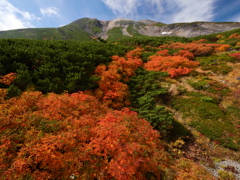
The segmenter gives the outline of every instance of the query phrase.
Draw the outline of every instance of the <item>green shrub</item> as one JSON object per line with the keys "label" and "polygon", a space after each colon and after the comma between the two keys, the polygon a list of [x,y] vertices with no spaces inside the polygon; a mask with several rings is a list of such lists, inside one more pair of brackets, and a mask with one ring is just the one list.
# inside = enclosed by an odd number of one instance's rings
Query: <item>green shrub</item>
{"label": "green shrub", "polygon": [[207,88],[208,86],[208,81],[204,80],[198,80],[200,81],[193,80],[189,80],[188,83],[190,85],[195,89],[198,90],[203,90]]}
{"label": "green shrub", "polygon": [[198,97],[180,98],[176,99],[172,104],[175,109],[183,113],[183,118],[191,119],[186,122],[191,126],[208,137],[212,140],[219,142],[223,146],[234,150],[238,150],[240,144],[239,140],[239,136],[238,136],[235,128],[233,123],[227,119],[225,114],[222,110],[217,104],[213,103],[211,98],[204,96]]}
{"label": "green shrub", "polygon": [[131,78],[128,82],[128,84],[131,96],[130,101],[131,99],[132,109],[139,113],[139,115],[149,121],[154,128],[160,131],[162,136],[167,134],[167,131],[171,128],[171,124],[173,119],[172,114],[167,110],[166,110],[164,106],[157,106],[156,99],[161,98],[161,96],[167,93],[167,89],[160,86],[160,82],[162,78],[168,75],[167,73],[163,72],[148,71],[141,68],[140,68],[136,70],[136,75],[132,77]]}
{"label": "green shrub", "polygon": [[18,87],[13,84],[12,85],[11,84],[7,90],[7,98],[11,98],[14,97],[19,96],[22,92]]}

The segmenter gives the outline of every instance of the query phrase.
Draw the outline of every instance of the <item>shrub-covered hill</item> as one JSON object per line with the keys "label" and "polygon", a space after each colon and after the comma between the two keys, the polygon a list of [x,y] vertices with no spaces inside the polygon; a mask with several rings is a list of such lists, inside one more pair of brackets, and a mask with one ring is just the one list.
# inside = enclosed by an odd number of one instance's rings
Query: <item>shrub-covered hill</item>
{"label": "shrub-covered hill", "polygon": [[143,179],[200,179],[239,179],[240,115],[240,33],[235,31],[203,37],[206,39],[169,37],[130,38],[109,43],[94,41],[83,43],[72,41],[64,41],[9,39],[0,40],[0,178],[5,179]]}

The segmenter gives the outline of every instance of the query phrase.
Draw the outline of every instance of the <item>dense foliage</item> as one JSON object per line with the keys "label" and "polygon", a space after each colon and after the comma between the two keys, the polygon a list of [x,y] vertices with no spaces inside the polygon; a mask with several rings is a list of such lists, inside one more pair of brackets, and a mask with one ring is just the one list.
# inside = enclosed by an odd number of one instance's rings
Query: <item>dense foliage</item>
{"label": "dense foliage", "polygon": [[[215,179],[200,163],[213,167],[215,157],[219,158],[218,153],[220,146],[229,148],[221,151],[224,158],[232,150],[231,158],[239,159],[240,136],[239,129],[240,108],[239,73],[239,48],[240,34],[222,34],[212,35],[203,39],[191,39],[175,37],[143,37],[123,39],[115,42],[107,42],[99,39],[83,43],[68,41],[9,39],[0,40],[0,176],[2,180],[40,179],[117,179],[121,180],[144,179],[190,179]],[[219,176],[223,177],[225,172],[219,172]]]}
{"label": "dense foliage", "polygon": [[0,40],[1,49],[0,50],[0,75],[4,75],[15,71],[18,74],[16,79],[12,86],[20,91],[24,91],[27,88],[34,86],[35,89],[44,93],[51,92],[60,93],[64,91],[67,91],[71,93],[88,89],[96,88],[97,84],[97,78],[93,76],[96,66],[103,63],[105,64],[111,61],[111,56],[116,55],[124,55],[126,51],[130,49],[129,47],[109,44],[98,42],[87,42],[83,43],[71,41],[51,41],[43,40],[45,41],[35,40]]}

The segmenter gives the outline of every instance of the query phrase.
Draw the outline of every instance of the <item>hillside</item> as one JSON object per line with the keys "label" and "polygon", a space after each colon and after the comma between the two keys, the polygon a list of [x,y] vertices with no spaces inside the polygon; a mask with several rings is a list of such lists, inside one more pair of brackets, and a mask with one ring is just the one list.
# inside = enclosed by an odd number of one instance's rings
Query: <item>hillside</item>
{"label": "hillside", "polygon": [[206,35],[216,33],[227,31],[234,29],[240,28],[240,22],[224,22],[220,23],[212,22],[199,22],[187,23],[165,24],[158,22],[147,20],[135,21],[121,18],[109,21],[103,21],[96,19],[86,18],[82,18],[71,23],[65,26],[57,28],[36,28],[24,29],[5,31],[0,31],[0,39],[6,38],[15,38],[38,39],[68,40],[87,41],[92,39],[93,37],[102,39],[112,41],[126,37],[132,37],[155,36],[169,36],[190,37],[194,37],[202,35]]}
{"label": "hillside", "polygon": [[[226,179],[235,180],[240,178],[240,57],[240,31],[237,29],[226,32],[189,38],[176,36],[152,37],[145,36],[131,37],[114,41],[106,41],[95,39],[85,42],[56,40],[0,39],[0,176],[3,180],[28,179],[141,179],[183,180],[188,179],[205,180]],[[78,21],[70,25],[93,31]],[[150,24],[154,22],[144,21]]]}

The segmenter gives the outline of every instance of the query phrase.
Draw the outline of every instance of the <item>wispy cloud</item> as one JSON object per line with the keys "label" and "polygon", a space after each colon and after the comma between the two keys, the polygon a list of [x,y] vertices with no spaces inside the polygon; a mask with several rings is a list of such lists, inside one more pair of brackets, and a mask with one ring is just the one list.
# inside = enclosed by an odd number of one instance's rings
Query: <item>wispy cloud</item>
{"label": "wispy cloud", "polygon": [[214,10],[215,6],[214,4],[216,0],[174,0],[170,2],[173,4],[173,8],[171,17],[173,22],[184,22],[203,21],[211,21],[214,17]]}
{"label": "wispy cloud", "polygon": [[40,11],[44,17],[46,16],[50,17],[54,15],[59,16],[58,9],[59,8],[53,7],[48,7],[46,8],[40,8]]}
{"label": "wispy cloud", "polygon": [[[211,21],[214,17],[214,13],[215,4],[214,4],[216,0],[173,0],[169,1],[165,0],[127,0],[129,1],[123,0],[100,0],[105,4],[113,11],[115,15],[127,18],[138,17],[148,17],[152,19],[168,23],[179,22],[205,21]],[[148,9],[146,10],[143,9]]]}
{"label": "wispy cloud", "polygon": [[131,15],[131,14],[136,13],[137,7],[138,6],[140,5],[139,0],[126,0],[128,1],[124,0],[102,0],[103,4],[104,3],[117,15],[124,17]]}
{"label": "wispy cloud", "polygon": [[120,17],[126,17],[130,18],[139,16],[139,8],[143,10],[145,9],[149,12],[153,13],[162,12],[163,9],[161,0],[126,0],[100,0],[109,7],[114,13],[116,15]]}
{"label": "wispy cloud", "polygon": [[0,0],[0,30],[18,29],[23,28],[30,27],[34,27],[31,22],[32,20],[41,19],[35,16],[35,15],[28,12],[19,10],[19,9],[14,6],[9,2],[6,0]]}

